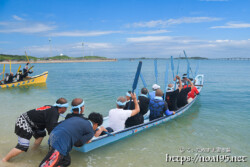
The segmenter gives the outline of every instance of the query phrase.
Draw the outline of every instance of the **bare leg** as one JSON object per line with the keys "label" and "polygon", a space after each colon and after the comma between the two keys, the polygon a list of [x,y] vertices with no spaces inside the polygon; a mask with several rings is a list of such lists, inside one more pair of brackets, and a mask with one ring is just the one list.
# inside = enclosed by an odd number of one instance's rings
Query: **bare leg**
{"label": "bare leg", "polygon": [[32,149],[36,149],[39,145],[40,146],[41,143],[44,137],[41,137],[37,139],[36,138]]}
{"label": "bare leg", "polygon": [[2,160],[3,162],[7,162],[8,161],[12,158],[22,153],[23,152],[25,152],[16,148],[13,148]]}

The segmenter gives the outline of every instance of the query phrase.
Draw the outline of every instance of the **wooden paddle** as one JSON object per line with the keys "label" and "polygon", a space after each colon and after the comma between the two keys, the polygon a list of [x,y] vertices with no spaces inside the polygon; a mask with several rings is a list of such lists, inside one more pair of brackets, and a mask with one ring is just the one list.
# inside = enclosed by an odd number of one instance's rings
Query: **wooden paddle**
{"label": "wooden paddle", "polygon": [[17,71],[17,73],[18,73],[21,67],[21,65],[20,65]]}
{"label": "wooden paddle", "polygon": [[[138,65],[134,80],[132,87],[132,92],[133,94],[135,89],[136,89],[138,82],[139,77],[140,75],[142,64],[141,60]],[[129,110],[130,108],[130,106],[132,98],[130,96],[130,101],[128,107]]]}
{"label": "wooden paddle", "polygon": [[164,86],[165,84],[164,91],[164,101],[166,97],[166,91],[168,80],[168,70],[169,66],[168,68],[169,64],[167,62],[166,67],[165,78],[165,82]]}
{"label": "wooden paddle", "polygon": [[10,74],[11,72],[11,59],[10,61]]}
{"label": "wooden paddle", "polygon": [[158,79],[157,81],[158,76],[157,63],[157,59],[154,60],[155,74],[156,84],[158,83]]}
{"label": "wooden paddle", "polygon": [[[177,77],[179,70],[179,60],[181,59],[178,59],[178,63],[176,75]],[[174,91],[176,88],[177,79],[176,79],[174,87]],[[179,57],[180,57],[180,56],[179,55]]]}
{"label": "wooden paddle", "polygon": [[3,69],[2,76],[3,74],[2,80],[4,80],[5,67],[5,65],[4,63]]}
{"label": "wooden paddle", "polygon": [[147,87],[147,85],[142,74],[143,73],[140,73],[140,77],[142,81],[145,88]]}
{"label": "wooden paddle", "polygon": [[25,53],[28,63],[30,63],[29,60],[28,56],[25,50]]}
{"label": "wooden paddle", "polygon": [[192,70],[190,66],[190,64],[186,54],[185,50],[183,50],[185,57],[187,61],[187,78],[189,78],[189,70],[190,70],[193,78],[194,78]]}

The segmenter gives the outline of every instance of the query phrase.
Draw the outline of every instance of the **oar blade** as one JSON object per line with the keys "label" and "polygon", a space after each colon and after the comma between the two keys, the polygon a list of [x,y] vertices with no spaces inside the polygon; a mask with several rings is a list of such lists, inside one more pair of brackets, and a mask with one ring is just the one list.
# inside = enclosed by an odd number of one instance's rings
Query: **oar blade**
{"label": "oar blade", "polygon": [[147,85],[142,74],[143,73],[140,73],[140,77],[142,81],[145,88],[147,87]]}
{"label": "oar blade", "polygon": [[196,77],[197,73],[198,73],[199,67],[200,62],[198,60],[196,68],[195,75],[194,77]]}
{"label": "oar blade", "polygon": [[157,64],[157,59],[154,60],[155,74],[156,84],[158,83],[158,79],[157,81],[158,77],[158,73]]}
{"label": "oar blade", "polygon": [[171,56],[171,66],[173,78],[174,80],[174,67],[173,56]]}
{"label": "oar blade", "polygon": [[25,50],[25,54],[28,62],[29,64],[29,59],[27,54]]}
{"label": "oar blade", "polygon": [[2,80],[4,80],[5,70],[5,65],[4,63],[3,69],[2,76],[3,74]]}
{"label": "oar blade", "polygon": [[168,71],[169,65],[167,62],[166,67],[165,77],[164,90],[164,101],[166,97],[166,91],[168,80]]}
{"label": "oar blade", "polygon": [[[176,77],[178,75],[179,69],[179,60],[178,58],[178,63]],[[175,81],[174,90],[176,89],[176,84],[177,80]]]}
{"label": "oar blade", "polygon": [[18,73],[21,68],[21,65],[19,65],[19,67],[17,71]]}
{"label": "oar blade", "polygon": [[11,72],[11,59],[10,61],[10,74]]}
{"label": "oar blade", "polygon": [[142,65],[142,64],[141,60],[138,65],[134,80],[132,87],[132,91],[133,93],[136,88],[138,83],[138,80],[139,78]]}

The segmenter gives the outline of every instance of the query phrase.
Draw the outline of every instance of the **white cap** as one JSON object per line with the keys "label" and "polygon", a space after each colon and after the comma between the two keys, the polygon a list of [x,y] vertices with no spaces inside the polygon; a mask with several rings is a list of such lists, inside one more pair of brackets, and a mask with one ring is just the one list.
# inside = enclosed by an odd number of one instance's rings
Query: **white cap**
{"label": "white cap", "polygon": [[160,86],[156,84],[153,84],[152,87],[154,90],[160,89]]}

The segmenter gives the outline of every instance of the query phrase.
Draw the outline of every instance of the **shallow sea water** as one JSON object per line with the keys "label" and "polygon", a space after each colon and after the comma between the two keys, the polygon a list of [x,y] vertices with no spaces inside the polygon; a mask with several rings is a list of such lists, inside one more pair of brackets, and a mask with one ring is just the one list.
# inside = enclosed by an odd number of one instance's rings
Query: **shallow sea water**
{"label": "shallow sea water", "polygon": [[[250,61],[201,60],[200,63],[199,73],[205,75],[205,80],[203,89],[200,96],[191,108],[183,115],[171,121],[152,128],[120,141],[116,142],[95,150],[88,153],[81,153],[73,150],[70,154],[72,161],[71,166],[76,167],[92,166],[95,167],[104,166],[125,167],[129,166],[133,167],[144,166],[182,166],[177,162],[166,162],[166,154],[177,156],[194,156],[196,153],[188,153],[189,149],[193,150],[205,148],[230,148],[232,154],[224,153],[220,155],[248,156],[247,162],[229,163],[201,163],[195,164],[186,162],[183,166],[241,166],[250,166],[249,160],[250,154],[250,145],[249,141],[250,135],[250,90],[248,89],[250,81]],[[0,110],[1,114],[0,129],[0,159],[12,148],[17,144],[17,138],[14,132],[14,125],[17,117],[22,113],[45,104],[54,104],[55,100],[60,97],[65,97],[70,101],[76,97],[84,98],[86,106],[85,111],[85,116],[94,111],[99,112],[107,116],[110,109],[115,107],[115,101],[118,96],[123,96],[127,90],[131,89],[138,61],[123,61],[112,62],[49,64],[34,64],[35,75],[49,70],[49,73],[46,85],[38,85],[29,87],[2,89],[0,91]],[[0,166],[10,166],[8,167],[25,166],[30,167],[37,166],[47,153],[48,149],[47,141],[49,137],[46,137],[41,146],[36,150],[31,149],[26,153],[14,158],[8,163],[4,163],[0,162]],[[153,60],[143,60],[142,72],[150,90],[155,81],[154,72],[154,64]],[[164,82],[166,62],[170,63],[170,60],[158,60],[158,82],[163,88]],[[181,59],[179,72],[182,74],[186,72],[186,61]],[[190,63],[194,72],[196,67],[197,61],[193,59]],[[169,82],[172,78],[172,73],[169,68]],[[203,155],[212,156],[218,153],[208,153]],[[19,65],[12,65],[12,69],[16,70]],[[143,87],[141,80],[139,80],[139,88]],[[182,147],[186,150],[184,153],[179,152]],[[177,66],[177,60],[175,60],[175,69]],[[31,144],[35,141],[32,139]]]}

